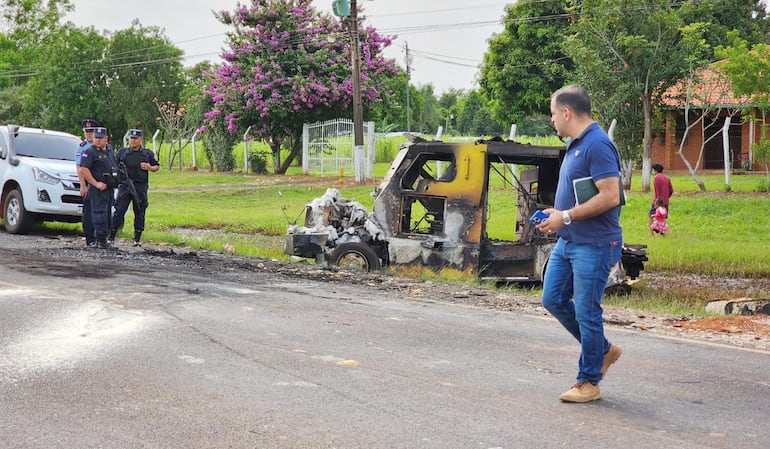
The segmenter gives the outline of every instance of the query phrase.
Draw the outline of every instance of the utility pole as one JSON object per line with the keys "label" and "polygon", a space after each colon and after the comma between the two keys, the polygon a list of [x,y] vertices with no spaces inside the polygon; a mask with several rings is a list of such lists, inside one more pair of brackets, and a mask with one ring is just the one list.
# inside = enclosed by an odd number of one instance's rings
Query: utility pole
{"label": "utility pole", "polygon": [[407,132],[411,131],[410,127],[411,123],[410,91],[410,74],[411,56],[409,53],[408,42],[405,42],[405,60],[407,80],[406,91],[406,97],[407,119]]}
{"label": "utility pole", "polygon": [[358,31],[357,0],[351,0],[351,9],[350,13],[351,27],[351,48],[352,70],[353,102],[354,144],[354,159],[356,162],[356,182],[363,182],[365,177],[364,170],[363,120],[361,90],[360,81],[360,47]]}

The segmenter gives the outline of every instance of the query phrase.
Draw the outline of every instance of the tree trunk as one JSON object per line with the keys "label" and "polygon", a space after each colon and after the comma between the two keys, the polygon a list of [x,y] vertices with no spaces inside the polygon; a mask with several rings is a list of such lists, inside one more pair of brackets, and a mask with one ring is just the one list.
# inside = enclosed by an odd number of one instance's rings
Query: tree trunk
{"label": "tree trunk", "polygon": [[[689,160],[685,157],[683,149],[690,133],[692,129],[697,123],[701,123],[701,129],[704,130],[704,116],[702,115],[695,123],[691,124],[686,127],[679,146],[678,153],[681,159],[687,168],[689,173],[699,188],[701,192],[705,192],[706,188],[704,182],[697,176],[697,168],[700,162],[696,163],[696,168],[693,167]],[[705,144],[705,140],[702,138],[703,143],[701,147],[699,159],[703,154]],[[685,113],[687,116],[688,112],[686,109]]]}
{"label": "tree trunk", "polygon": [[629,191],[630,191],[631,187],[633,170],[633,160],[629,159],[622,161],[621,165],[622,179],[623,189]]}
{"label": "tree trunk", "polygon": [[285,173],[293,161],[301,154],[302,148],[302,139],[292,139],[292,148],[290,154],[275,173],[278,174],[285,174]]}
{"label": "tree trunk", "polygon": [[643,138],[642,178],[642,192],[650,192],[651,166],[652,133],[652,107],[650,94],[646,91],[643,100],[644,133]]}
{"label": "tree trunk", "polygon": [[275,139],[270,139],[269,143],[273,156],[273,165],[274,173],[276,174],[283,173],[280,170],[281,163],[280,159],[281,143]]}

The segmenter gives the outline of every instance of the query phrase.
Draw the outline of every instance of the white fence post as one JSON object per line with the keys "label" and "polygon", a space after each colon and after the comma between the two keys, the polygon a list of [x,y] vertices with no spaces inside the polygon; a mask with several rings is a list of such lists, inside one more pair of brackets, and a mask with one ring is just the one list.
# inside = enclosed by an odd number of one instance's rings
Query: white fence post
{"label": "white fence post", "polygon": [[374,131],[375,127],[375,123],[373,121],[365,122],[366,127],[367,147],[366,179],[373,179],[373,166],[375,162],[376,158],[376,141]]}
{"label": "white fence post", "polygon": [[156,144],[156,140],[158,136],[161,131],[159,128],[154,134],[152,138],[153,151],[155,152],[156,158],[159,163],[161,162],[160,149]]}
{"label": "white fence post", "polygon": [[722,130],[723,136],[723,147],[725,178],[725,183],[728,188],[731,186],[731,162],[730,158],[729,137],[729,130],[731,122],[731,117],[727,116]]}
{"label": "white fence post", "polygon": [[195,148],[196,138],[200,130],[201,129],[196,129],[194,133],[193,134],[191,141],[192,149],[192,165],[193,169],[197,169],[196,156],[196,150]]}
{"label": "white fence post", "polygon": [[305,176],[309,173],[309,124],[305,123],[303,126],[302,149],[302,171]]}
{"label": "white fence post", "polygon": [[364,166],[365,158],[364,145],[354,145],[353,157],[355,170],[355,179],[357,183],[362,183],[365,179],[365,171]]}
{"label": "white fence post", "polygon": [[250,147],[248,142],[247,141],[247,137],[252,127],[253,126],[249,126],[246,130],[243,136],[244,150],[244,173],[248,173],[248,163],[249,151]]}

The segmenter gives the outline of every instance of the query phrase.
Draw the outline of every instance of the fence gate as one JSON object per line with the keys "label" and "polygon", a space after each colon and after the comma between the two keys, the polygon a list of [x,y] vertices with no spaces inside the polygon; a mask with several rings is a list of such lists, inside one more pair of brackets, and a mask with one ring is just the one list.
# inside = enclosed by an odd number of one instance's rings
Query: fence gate
{"label": "fence gate", "polygon": [[347,176],[356,175],[357,180],[372,178],[372,169],[375,157],[374,122],[364,122],[364,142],[363,161],[357,161],[354,152],[353,121],[348,119],[336,119],[323,122],[303,125],[303,150],[302,165],[304,174],[314,173],[319,174],[339,174],[341,168]]}

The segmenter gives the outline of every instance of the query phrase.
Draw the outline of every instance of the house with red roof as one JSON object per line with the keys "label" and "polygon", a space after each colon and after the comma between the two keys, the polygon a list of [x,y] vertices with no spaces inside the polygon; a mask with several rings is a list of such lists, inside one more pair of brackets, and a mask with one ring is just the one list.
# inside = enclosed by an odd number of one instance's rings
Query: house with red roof
{"label": "house with red roof", "polygon": [[663,108],[663,127],[657,131],[652,146],[652,161],[662,164],[668,170],[686,170],[687,168],[679,153],[681,144],[682,153],[694,168],[703,149],[702,159],[698,170],[724,170],[725,154],[723,140],[723,130],[726,120],[730,119],[728,131],[729,153],[729,166],[734,170],[742,170],[754,164],[750,146],[759,140],[761,127],[756,119],[752,120],[748,114],[753,106],[749,98],[737,98],[733,93],[726,76],[718,70],[718,62],[698,71],[693,79],[683,81],[665,91],[662,98]]}

